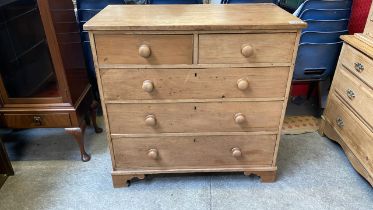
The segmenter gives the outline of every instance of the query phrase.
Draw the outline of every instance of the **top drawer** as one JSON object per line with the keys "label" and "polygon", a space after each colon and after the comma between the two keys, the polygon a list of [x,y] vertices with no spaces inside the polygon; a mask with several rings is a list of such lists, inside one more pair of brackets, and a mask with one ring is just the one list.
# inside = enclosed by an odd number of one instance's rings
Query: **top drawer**
{"label": "top drawer", "polygon": [[340,60],[341,64],[350,70],[362,80],[369,86],[373,89],[373,60],[363,54],[359,51],[350,46],[351,45],[344,44]]}
{"label": "top drawer", "polygon": [[192,64],[193,52],[193,35],[142,35],[96,34],[95,39],[97,55],[99,64],[150,64],[154,65],[161,64]]}
{"label": "top drawer", "polygon": [[296,33],[274,33],[270,34],[211,34],[199,35],[199,63],[204,64],[223,64],[254,63],[289,63],[292,61],[294,45],[295,43]]}

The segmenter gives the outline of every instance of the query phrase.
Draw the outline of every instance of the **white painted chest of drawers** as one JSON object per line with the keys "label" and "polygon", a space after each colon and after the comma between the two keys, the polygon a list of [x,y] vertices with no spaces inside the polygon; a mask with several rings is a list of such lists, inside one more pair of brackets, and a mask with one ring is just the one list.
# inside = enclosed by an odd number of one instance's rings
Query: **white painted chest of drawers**
{"label": "white painted chest of drawers", "polygon": [[256,4],[252,5],[181,5],[109,6],[83,26],[89,31],[105,118],[113,166],[113,182],[115,187],[123,186],[133,178],[144,178],[145,174],[166,173],[219,172],[241,171],[247,174],[255,174],[261,176],[262,181],[274,181],[277,168],[276,161],[282,123],[286,106],[300,31],[306,24],[273,4]]}

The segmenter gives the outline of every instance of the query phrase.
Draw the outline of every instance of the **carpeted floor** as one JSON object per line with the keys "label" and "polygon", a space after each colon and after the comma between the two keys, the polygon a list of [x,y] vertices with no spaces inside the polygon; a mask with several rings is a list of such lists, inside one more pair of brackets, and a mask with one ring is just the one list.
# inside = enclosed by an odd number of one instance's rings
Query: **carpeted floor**
{"label": "carpeted floor", "polygon": [[73,138],[65,134],[63,129],[41,129],[25,130],[5,136],[7,139],[18,140],[6,144],[12,160],[16,175],[8,179],[0,192],[0,210],[39,209],[134,209],[138,210],[147,209],[279,209],[373,209],[373,188],[361,177],[353,169],[339,146],[325,138],[321,138],[317,133],[311,133],[299,135],[284,135],[280,146],[278,166],[278,182],[267,184],[260,183],[258,177],[246,177],[241,173],[227,174],[152,175],[149,179],[135,182],[128,188],[113,189],[110,175],[111,163],[106,143],[105,134],[95,135],[91,127],[87,131],[86,140],[87,150],[93,155],[90,162],[84,163],[79,160],[78,148]]}

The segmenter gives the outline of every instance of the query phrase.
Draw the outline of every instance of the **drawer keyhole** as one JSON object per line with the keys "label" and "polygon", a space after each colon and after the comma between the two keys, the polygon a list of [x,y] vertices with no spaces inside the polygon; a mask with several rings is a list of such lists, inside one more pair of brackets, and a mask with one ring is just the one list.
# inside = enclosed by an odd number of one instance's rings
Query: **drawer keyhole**
{"label": "drawer keyhole", "polygon": [[37,126],[41,126],[42,125],[42,121],[40,116],[34,116],[33,119],[33,123]]}

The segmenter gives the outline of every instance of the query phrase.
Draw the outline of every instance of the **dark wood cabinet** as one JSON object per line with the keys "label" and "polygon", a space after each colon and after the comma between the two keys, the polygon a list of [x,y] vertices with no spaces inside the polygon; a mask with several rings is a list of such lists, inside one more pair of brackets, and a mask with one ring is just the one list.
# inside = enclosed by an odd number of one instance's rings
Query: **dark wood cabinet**
{"label": "dark wood cabinet", "polygon": [[96,132],[103,132],[96,124],[96,111],[98,103],[94,101],[87,75],[79,29],[75,16],[72,0],[6,0],[0,2],[0,87],[1,105],[0,109],[2,126],[10,128],[63,128],[75,137],[80,147],[82,161],[88,161],[91,157],[85,152],[83,135],[86,125],[90,123],[89,113]]}

